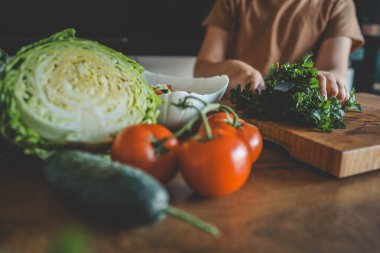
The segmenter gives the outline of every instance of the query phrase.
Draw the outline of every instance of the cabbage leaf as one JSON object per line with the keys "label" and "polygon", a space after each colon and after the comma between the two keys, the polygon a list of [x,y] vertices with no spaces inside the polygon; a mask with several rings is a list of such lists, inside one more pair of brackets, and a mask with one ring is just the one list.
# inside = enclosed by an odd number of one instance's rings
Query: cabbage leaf
{"label": "cabbage leaf", "polygon": [[136,62],[121,53],[93,41],[75,37],[75,29],[66,29],[47,38],[21,48],[6,66],[0,77],[0,133],[9,142],[23,149],[26,153],[38,155],[42,157],[46,156],[57,148],[75,146],[95,146],[110,143],[118,131],[129,125],[145,122],[154,124],[158,115],[156,107],[160,102],[153,89],[142,77],[143,67]]}

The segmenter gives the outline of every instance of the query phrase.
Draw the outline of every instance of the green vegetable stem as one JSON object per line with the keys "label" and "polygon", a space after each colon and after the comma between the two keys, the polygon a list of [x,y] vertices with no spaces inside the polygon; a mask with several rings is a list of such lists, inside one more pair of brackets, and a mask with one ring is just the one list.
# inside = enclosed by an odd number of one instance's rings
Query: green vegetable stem
{"label": "green vegetable stem", "polygon": [[0,71],[1,69],[4,64],[5,64],[8,57],[8,55],[4,50],[0,48]]}
{"label": "green vegetable stem", "polygon": [[[200,119],[201,119],[205,126],[206,136],[207,140],[213,138],[211,131],[211,128],[208,122],[207,117],[208,113],[221,111],[232,114],[234,119],[230,122],[232,126],[238,127],[240,123],[239,122],[239,117],[235,111],[229,106],[218,103],[207,103],[197,97],[192,96],[188,96],[178,103],[173,103],[173,105],[183,109],[192,108],[198,112],[195,116],[190,119],[187,123],[174,134],[177,138],[181,137],[185,132],[190,131],[195,123]],[[190,103],[189,100],[197,100],[203,104],[203,108],[200,109]]]}
{"label": "green vegetable stem", "polygon": [[165,211],[166,211],[166,213],[175,218],[182,220],[207,233],[213,236],[218,237],[221,235],[220,230],[216,227],[202,220],[201,220],[195,216],[180,209],[176,208],[172,206],[168,206]]}

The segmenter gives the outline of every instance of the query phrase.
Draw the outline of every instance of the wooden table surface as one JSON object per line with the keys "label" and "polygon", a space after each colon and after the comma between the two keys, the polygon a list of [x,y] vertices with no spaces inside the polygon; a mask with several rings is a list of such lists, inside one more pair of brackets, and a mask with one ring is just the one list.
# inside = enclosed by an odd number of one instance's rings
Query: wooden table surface
{"label": "wooden table surface", "polygon": [[29,253],[46,252],[59,233],[68,227],[75,227],[85,232],[92,252],[208,252],[345,252],[380,252],[380,170],[344,179],[338,179],[292,159],[281,148],[265,142],[263,153],[254,165],[250,179],[242,190],[229,196],[215,199],[203,199],[192,193],[179,176],[167,186],[171,196],[171,204],[188,211],[218,226],[222,232],[221,238],[213,238],[176,219],[168,218],[157,224],[136,228],[114,229],[102,227],[87,219],[52,193],[41,174],[39,162],[20,160],[10,164],[0,163],[0,252],[25,252]]}

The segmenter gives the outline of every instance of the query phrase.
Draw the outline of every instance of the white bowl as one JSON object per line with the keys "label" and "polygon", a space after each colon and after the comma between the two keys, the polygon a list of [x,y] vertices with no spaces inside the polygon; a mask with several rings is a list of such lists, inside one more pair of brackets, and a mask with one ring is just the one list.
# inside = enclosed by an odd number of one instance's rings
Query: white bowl
{"label": "white bowl", "polygon": [[[178,103],[186,97],[191,96],[199,98],[207,103],[218,102],[223,96],[227,88],[229,80],[226,75],[201,78],[184,78],[171,76],[145,71],[144,71],[142,75],[149,84],[153,86],[159,84],[168,84],[172,85],[174,92],[165,94],[158,95],[164,103],[159,107],[160,113],[158,118],[158,122],[172,129],[176,129],[182,126],[197,114],[197,110],[193,108],[182,109],[175,106],[171,103]],[[195,99],[188,99],[189,103],[199,109],[202,109],[204,105],[199,101]]]}

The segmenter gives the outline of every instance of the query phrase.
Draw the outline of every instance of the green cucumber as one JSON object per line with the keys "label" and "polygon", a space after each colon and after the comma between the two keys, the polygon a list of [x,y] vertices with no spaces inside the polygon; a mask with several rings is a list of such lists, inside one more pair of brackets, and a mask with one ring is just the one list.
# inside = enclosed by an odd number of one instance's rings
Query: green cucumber
{"label": "green cucumber", "polygon": [[80,151],[72,150],[66,150],[57,152],[47,159],[43,168],[47,180],[60,194],[73,201],[81,207],[84,212],[107,224],[130,225],[148,224],[160,220],[165,214],[165,210],[168,206],[169,197],[167,191],[157,181],[147,174],[137,169],[111,161],[105,157]]}
{"label": "green cucumber", "polygon": [[220,232],[217,228],[207,223],[188,213],[169,205],[169,197],[165,188],[157,181],[152,177],[141,170],[114,162],[103,156],[76,150],[64,150],[62,151],[57,151],[46,160],[43,169],[46,178],[49,184],[59,193],[68,199],[76,203],[88,215],[94,217],[102,223],[119,226],[128,225],[138,225],[149,224],[161,220],[166,214],[184,221],[203,231],[215,236],[219,236]]}

